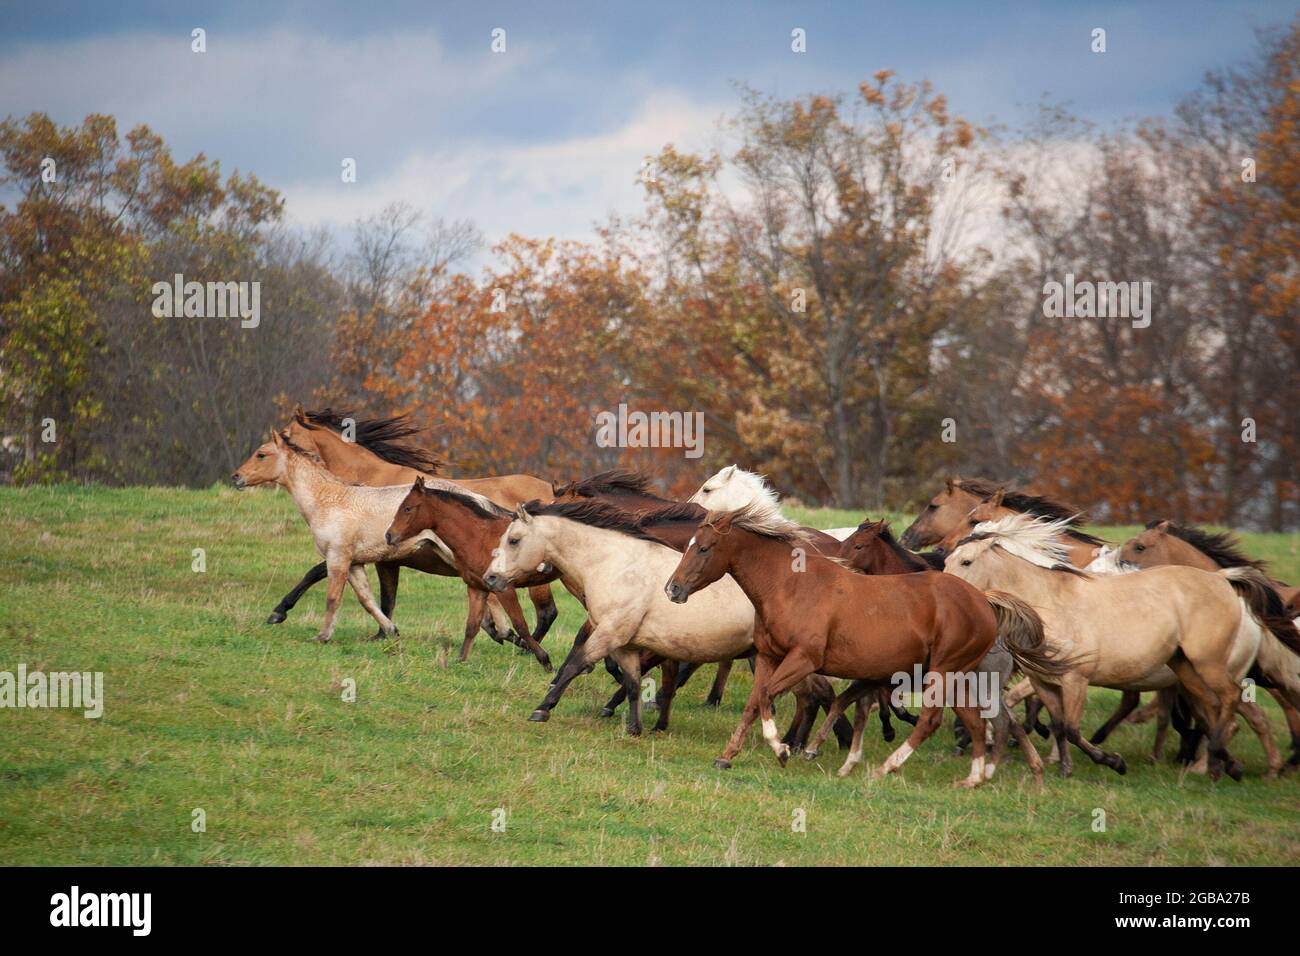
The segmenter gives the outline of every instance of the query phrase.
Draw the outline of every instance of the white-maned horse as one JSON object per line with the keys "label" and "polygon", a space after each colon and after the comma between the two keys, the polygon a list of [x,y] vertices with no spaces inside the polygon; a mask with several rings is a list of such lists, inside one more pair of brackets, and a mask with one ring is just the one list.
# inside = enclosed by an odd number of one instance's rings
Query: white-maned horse
{"label": "white-maned horse", "polygon": [[[756,503],[769,505],[780,511],[780,497],[763,476],[745,470],[734,464],[722,469],[709,478],[688,501],[714,512],[734,511]],[[855,531],[856,527],[821,529],[827,534],[841,541],[845,540]]]}
{"label": "white-maned horse", "polygon": [[[1234,713],[1239,711],[1259,736],[1268,755],[1270,777],[1282,768],[1265,714],[1257,704],[1240,700],[1239,683],[1255,660],[1266,624],[1261,618],[1260,573],[1252,569],[1229,569],[1217,574],[1190,568],[1167,566],[1130,574],[1096,575],[1068,565],[1067,521],[1054,521],[1018,514],[982,524],[947,557],[945,569],[979,587],[1003,589],[1032,604],[1044,621],[1047,643],[1072,665],[1062,677],[1028,675],[1052,716],[1064,774],[1069,772],[1067,740],[1086,752],[1095,761],[1125,772],[1120,755],[1103,752],[1080,735],[1078,725],[1089,684],[1136,691],[1164,689],[1181,682],[1209,730],[1210,773],[1218,774]],[[1226,769],[1236,778],[1241,770],[1233,761]]]}

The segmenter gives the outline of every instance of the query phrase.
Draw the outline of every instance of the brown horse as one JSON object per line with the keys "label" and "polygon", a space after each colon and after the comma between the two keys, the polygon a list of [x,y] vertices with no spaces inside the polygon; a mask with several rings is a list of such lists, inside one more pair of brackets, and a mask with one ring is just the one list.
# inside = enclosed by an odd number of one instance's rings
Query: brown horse
{"label": "brown horse", "polygon": [[[1086,515],[1078,509],[1051,498],[1008,489],[1006,485],[984,479],[963,479],[959,477],[947,479],[945,489],[934,497],[927,506],[905,531],[901,540],[902,546],[912,549],[933,545],[950,552],[957,542],[971,533],[976,524],[1019,513],[1055,520],[1068,520],[1069,528],[1065,533],[1069,541],[1071,565],[1082,568],[1093,560],[1097,548],[1105,545],[1104,541],[1081,530],[1079,526],[1086,522]],[[980,509],[978,518],[971,512],[987,502],[989,507]]]}
{"label": "brown horse", "polygon": [[[963,692],[999,636],[1023,669],[1055,666],[1042,651],[1042,624],[1024,602],[996,593],[986,594],[943,572],[882,576],[859,575],[831,559],[804,553],[807,535],[792,522],[747,508],[707,516],[665,586],[669,598],[677,604],[729,574],[749,599],[764,625],[761,636],[756,633],[757,665],[754,686],[740,722],[716,766],[729,767],[755,717],[761,716],[764,736],[783,766],[790,751],[777,737],[771,711],[773,697],[813,672],[879,685],[893,685],[919,665],[926,668],[931,693],[924,694],[920,717],[910,736],[875,773],[877,778],[897,769],[936,729],[945,706],[953,706],[974,742],[971,772],[959,785],[973,788],[986,780],[984,727],[980,705]],[[860,751],[851,753],[846,771],[860,759]]]}
{"label": "brown horse", "polygon": [[[440,474],[444,464],[429,452],[406,441],[422,431],[405,416],[365,419],[345,410],[306,411],[300,403],[281,435],[308,454],[316,456],[332,474],[346,482],[373,487],[410,485],[418,475],[434,476]],[[503,507],[510,508],[537,497],[549,498],[550,488],[545,481],[525,475],[510,475],[497,478],[456,480],[459,485],[488,498]],[[323,561],[308,571],[296,586],[279,602],[267,619],[268,624],[282,623],[291,609],[312,586],[326,577],[326,566]],[[399,565],[383,562],[375,565],[380,583],[380,605],[385,615],[392,615],[399,582]],[[548,588],[533,595],[538,617],[532,640],[538,642],[546,635],[557,613]],[[510,633],[503,618],[499,623],[490,615],[483,618],[483,625],[497,642]]]}
{"label": "brown horse", "polygon": [[[1143,532],[1123,544],[1118,555],[1122,562],[1144,568],[1166,565],[1182,565],[1212,571],[1235,567],[1249,567],[1266,573],[1265,562],[1250,559],[1243,551],[1239,541],[1229,532],[1211,532],[1197,527],[1180,525],[1168,520],[1150,521]],[[1292,767],[1300,765],[1300,647],[1288,642],[1290,635],[1283,620],[1275,620],[1270,633],[1261,644],[1259,654],[1249,676],[1260,686],[1268,690],[1283,710],[1291,736],[1292,752],[1287,764]],[[1297,589],[1270,578],[1281,606],[1273,608],[1273,618],[1294,618]]]}

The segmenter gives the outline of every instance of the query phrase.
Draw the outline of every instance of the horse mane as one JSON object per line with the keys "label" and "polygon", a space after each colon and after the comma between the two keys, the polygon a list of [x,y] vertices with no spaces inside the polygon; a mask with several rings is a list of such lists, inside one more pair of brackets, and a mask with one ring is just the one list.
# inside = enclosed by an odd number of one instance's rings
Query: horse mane
{"label": "horse mane", "polygon": [[770,539],[797,545],[806,545],[810,539],[810,531],[782,515],[775,504],[765,501],[755,501],[743,507],[729,512],[710,512],[705,519],[705,523],[712,524],[726,516],[731,515],[731,528],[739,528]]}
{"label": "horse mane", "polygon": [[492,520],[512,518],[512,513],[483,496],[465,489],[456,489],[448,487],[434,487],[425,483],[424,492],[444,501],[461,505],[469,510],[478,517]]}
{"label": "horse mane", "polygon": [[592,527],[619,532],[638,539],[662,545],[661,541],[644,530],[640,523],[641,514],[629,512],[599,500],[591,499],[570,502],[556,501],[544,504],[535,499],[521,506],[521,511],[530,517],[559,517]]}
{"label": "horse mane", "polygon": [[689,502],[675,503],[662,509],[640,511],[636,513],[636,520],[639,527],[644,528],[653,528],[671,524],[688,524],[697,525],[709,514],[703,507]]}
{"label": "horse mane", "polygon": [[990,540],[1011,554],[1041,568],[1073,574],[1090,579],[1090,574],[1070,565],[1068,549],[1060,540],[1068,526],[1069,519],[1054,519],[1017,512],[999,519],[978,524],[970,535],[960,541],[954,551],[967,543]]}
{"label": "horse mane", "polygon": [[354,424],[356,444],[370,451],[387,462],[430,474],[437,474],[446,464],[424,448],[397,443],[419,433],[424,429],[412,423],[408,415],[400,415],[383,418],[361,419],[349,410],[335,410],[331,407],[318,410],[310,410],[294,414],[298,423],[308,429],[323,427],[342,434],[345,419],[350,419]]}
{"label": "horse mane", "polygon": [[1012,510],[1052,520],[1065,520],[1067,525],[1061,533],[1081,542],[1101,546],[1105,544],[1103,540],[1081,530],[1076,526],[1087,521],[1087,514],[1057,499],[1041,495],[1032,495],[1000,482],[979,478],[959,479],[954,484],[986,501],[991,498],[999,491],[1003,492],[1003,505]]}
{"label": "horse mane", "polygon": [[[1194,526],[1183,526],[1169,522],[1166,529],[1168,533],[1198,549],[1222,568],[1237,567],[1250,567],[1263,571],[1267,564],[1263,561],[1250,559],[1242,552],[1239,540],[1230,532],[1210,532]],[[1146,527],[1149,531],[1163,522],[1157,520],[1148,523]]]}
{"label": "horse mane", "polygon": [[633,494],[659,498],[658,494],[653,491],[650,477],[641,472],[622,469],[612,469],[568,484],[560,489],[565,493],[587,498],[611,494]]}

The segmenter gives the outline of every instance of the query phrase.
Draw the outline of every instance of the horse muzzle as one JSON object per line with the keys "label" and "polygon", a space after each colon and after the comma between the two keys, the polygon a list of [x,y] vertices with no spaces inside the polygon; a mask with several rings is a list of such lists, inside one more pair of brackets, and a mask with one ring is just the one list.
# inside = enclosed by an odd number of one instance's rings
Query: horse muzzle
{"label": "horse muzzle", "polygon": [[493,572],[484,576],[483,580],[485,586],[489,591],[498,593],[506,590],[508,583],[504,576],[497,572]]}
{"label": "horse muzzle", "polygon": [[680,584],[670,580],[664,587],[665,594],[672,603],[679,604],[685,604],[689,596],[689,589]]}
{"label": "horse muzzle", "polygon": [[391,530],[386,532],[384,538],[387,545],[392,546],[398,544],[401,539],[399,535],[395,535]]}
{"label": "horse muzzle", "polygon": [[247,486],[244,478],[237,472],[231,475],[232,482],[236,488],[242,490]]}

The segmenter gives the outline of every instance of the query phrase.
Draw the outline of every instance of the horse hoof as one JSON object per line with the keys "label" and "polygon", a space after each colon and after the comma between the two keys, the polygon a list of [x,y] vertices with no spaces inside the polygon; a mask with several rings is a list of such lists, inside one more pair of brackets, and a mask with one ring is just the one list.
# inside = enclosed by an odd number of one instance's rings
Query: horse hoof
{"label": "horse hoof", "polygon": [[1126,763],[1122,757],[1123,756],[1116,755],[1112,767],[1121,776],[1125,775],[1127,771]]}
{"label": "horse hoof", "polygon": [[978,786],[983,781],[977,780],[972,780],[969,778],[961,778],[953,782],[953,788],[958,789],[972,789]]}
{"label": "horse hoof", "polygon": [[528,720],[531,722],[545,722],[549,720],[549,711],[539,708],[530,714]]}
{"label": "horse hoof", "polygon": [[1235,781],[1239,782],[1243,779],[1244,773],[1243,765],[1237,759],[1232,759],[1227,766],[1226,771],[1229,777]]}
{"label": "horse hoof", "polygon": [[891,742],[895,740],[896,736],[896,733],[892,728],[888,730],[882,730],[882,737],[885,742]]}
{"label": "horse hoof", "polygon": [[266,624],[271,625],[281,623],[286,620],[287,616],[284,612],[273,611],[266,620]]}
{"label": "horse hoof", "polygon": [[310,640],[312,641],[310,642],[322,644],[329,643],[332,637],[325,635],[319,634]]}
{"label": "horse hoof", "polygon": [[614,709],[606,706],[600,709],[599,716],[603,718],[608,718],[613,717],[615,713]]}
{"label": "horse hoof", "polygon": [[791,752],[789,746],[783,743],[776,754],[780,766],[784,768],[786,765]]}
{"label": "horse hoof", "polygon": [[539,658],[539,662],[545,673],[552,673],[554,669],[549,657]]}
{"label": "horse hoof", "polygon": [[806,761],[810,761],[815,760],[818,755],[818,752],[814,750],[805,750],[803,753],[803,757]]}
{"label": "horse hoof", "polygon": [[732,765],[732,761],[721,758],[717,758],[713,763],[714,769],[725,770],[731,769]]}

